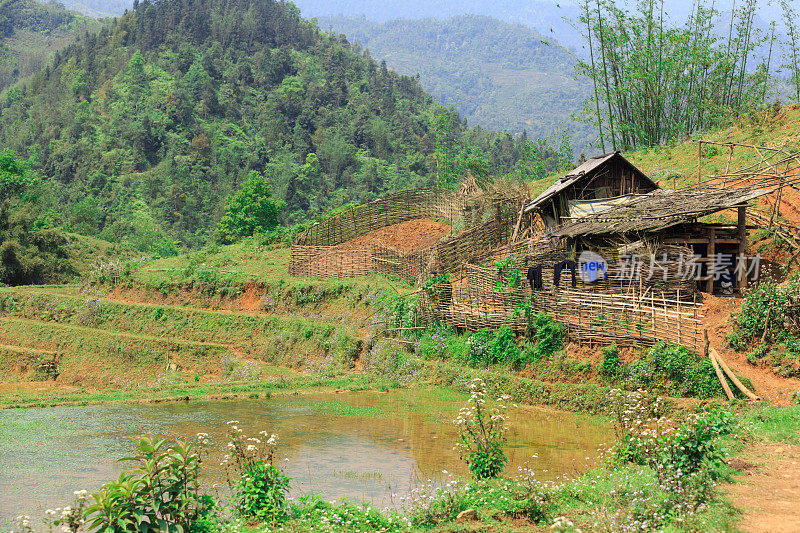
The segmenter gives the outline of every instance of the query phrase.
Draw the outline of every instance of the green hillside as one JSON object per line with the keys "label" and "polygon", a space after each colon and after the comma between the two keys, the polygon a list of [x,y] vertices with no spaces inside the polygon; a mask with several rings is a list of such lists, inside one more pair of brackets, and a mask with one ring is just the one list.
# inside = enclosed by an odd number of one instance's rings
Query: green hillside
{"label": "green hillside", "polygon": [[0,34],[2,38],[0,45],[0,90],[34,73],[44,67],[53,52],[66,46],[78,36],[99,31],[104,22],[65,9],[63,5],[55,3],[39,3],[32,0],[4,0],[0,5]]}
{"label": "green hillside", "polygon": [[125,241],[142,250],[177,239],[190,247],[206,242],[221,216],[227,199],[253,171],[262,174],[277,198],[287,203],[280,222],[287,224],[314,217],[344,203],[370,200],[387,191],[429,185],[437,180],[437,153],[458,154],[468,144],[498,176],[517,171],[526,141],[466,128],[453,111],[435,132],[431,124],[437,108],[415,79],[394,73],[340,36],[330,36],[302,18],[292,4],[263,0],[196,0],[185,2],[163,0],[139,4],[137,9],[54,55],[53,63],[5,93],[1,100],[0,143],[16,152],[46,183],[37,201],[41,227],[53,226],[115,242]]}
{"label": "green hillside", "polygon": [[322,29],[343,33],[369,50],[374,58],[386,61],[388,66],[403,74],[418,75],[422,86],[445,105],[453,105],[469,123],[490,129],[520,133],[524,130],[532,137],[549,137],[560,127],[566,125],[573,129],[574,144],[580,153],[596,134],[587,124],[573,122],[572,115],[579,112],[590,94],[588,80],[575,79],[576,57],[557,42],[524,25],[507,23],[490,17],[477,15],[461,15],[444,20],[430,19],[395,19],[380,24],[361,17],[321,17],[317,20]]}

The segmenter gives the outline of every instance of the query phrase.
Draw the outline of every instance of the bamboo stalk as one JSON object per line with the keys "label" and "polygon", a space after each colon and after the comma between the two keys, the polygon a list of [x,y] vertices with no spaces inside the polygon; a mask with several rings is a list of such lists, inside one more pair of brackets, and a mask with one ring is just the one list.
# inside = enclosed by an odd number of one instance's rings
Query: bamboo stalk
{"label": "bamboo stalk", "polygon": [[709,353],[709,358],[711,361],[714,368],[716,374],[719,380],[722,385],[726,395],[729,401],[733,400],[734,396],[725,378],[720,369],[720,367],[714,355],[715,351],[713,349]]}
{"label": "bamboo stalk", "polygon": [[716,359],[717,359],[720,365],[727,375],[738,389],[749,398],[753,400],[760,400],[760,397],[757,396],[743,385],[736,375],[732,371],[723,358],[712,348],[711,351]]}

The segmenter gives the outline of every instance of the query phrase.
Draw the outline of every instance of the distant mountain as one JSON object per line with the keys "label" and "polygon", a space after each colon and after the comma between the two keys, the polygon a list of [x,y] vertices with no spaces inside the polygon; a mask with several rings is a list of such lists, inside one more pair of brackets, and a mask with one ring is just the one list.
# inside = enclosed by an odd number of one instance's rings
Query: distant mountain
{"label": "distant mountain", "polygon": [[0,3],[0,66],[0,89],[12,84],[18,80],[34,73],[43,67],[53,52],[64,47],[74,41],[76,37],[86,33],[100,31],[101,22],[72,11],[66,10],[63,5],[55,3],[39,3],[33,0],[5,0]]}
{"label": "distant mountain", "polygon": [[89,16],[97,17],[116,16],[122,15],[127,10],[132,10],[133,0],[65,0],[62,2],[68,9],[80,12]]}
{"label": "distant mountain", "polygon": [[333,16],[360,17],[379,22],[384,22],[394,19],[413,19],[434,18],[443,19],[466,14],[486,15],[505,22],[523,24],[540,32],[550,38],[554,38],[568,49],[573,48],[577,51],[582,45],[582,40],[571,24],[579,18],[579,8],[567,2],[558,3],[545,0],[533,0],[522,2],[515,0],[497,0],[490,2],[479,0],[449,0],[437,1],[407,0],[295,0],[295,4],[299,7],[305,17],[328,17]]}
{"label": "distant mountain", "polygon": [[572,122],[571,115],[579,111],[591,92],[588,80],[574,78],[576,58],[555,41],[521,24],[506,23],[487,16],[461,15],[444,20],[428,19],[414,20],[396,19],[381,23],[370,21],[363,17],[318,17],[320,29],[344,34],[352,41],[360,43],[376,60],[385,60],[388,66],[402,74],[417,75],[423,87],[445,105],[453,105],[470,124],[490,129],[519,133],[526,129],[530,137],[547,137],[566,124],[572,128],[578,150],[582,151],[595,132],[586,125]]}

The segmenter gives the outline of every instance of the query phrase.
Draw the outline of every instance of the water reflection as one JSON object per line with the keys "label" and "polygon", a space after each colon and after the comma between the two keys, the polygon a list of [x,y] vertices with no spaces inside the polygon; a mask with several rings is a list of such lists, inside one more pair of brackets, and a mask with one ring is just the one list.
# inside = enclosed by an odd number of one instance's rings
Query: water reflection
{"label": "water reflection", "polygon": [[[292,494],[319,493],[329,500],[344,497],[366,500],[380,506],[391,504],[392,493],[404,494],[422,480],[443,478],[443,469],[462,477],[468,473],[452,447],[458,435],[451,421],[466,396],[440,391],[396,391],[389,393],[370,392],[302,395],[255,400],[219,401],[197,401],[182,403],[116,405],[0,411],[0,525],[7,526],[16,514],[40,515],[46,508],[67,505],[76,489],[96,490],[102,483],[115,477],[125,468],[115,460],[128,454],[132,446],[128,438],[147,432],[182,437],[202,432],[210,434],[213,455],[204,466],[204,482],[209,486],[224,482],[219,462],[226,443],[226,422],[235,418],[250,436],[262,430],[280,434],[279,453],[281,466],[292,479]],[[542,480],[576,472],[593,465],[598,446],[610,440],[609,424],[594,417],[526,408],[511,409],[507,474],[513,474],[522,464],[534,469]]]}

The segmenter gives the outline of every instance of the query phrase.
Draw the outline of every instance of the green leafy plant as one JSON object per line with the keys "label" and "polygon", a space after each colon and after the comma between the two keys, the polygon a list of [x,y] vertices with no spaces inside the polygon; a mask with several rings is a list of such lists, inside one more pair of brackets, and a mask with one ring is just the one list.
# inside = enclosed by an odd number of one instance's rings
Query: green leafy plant
{"label": "green leafy plant", "polygon": [[424,289],[429,291],[434,289],[439,285],[445,283],[450,283],[450,275],[446,273],[442,274],[428,278],[423,286]]}
{"label": "green leafy plant", "polygon": [[290,479],[274,465],[278,436],[274,434],[268,436],[266,431],[262,431],[259,437],[247,437],[238,425],[238,421],[229,421],[230,430],[228,447],[229,452],[222,461],[227,470],[229,482],[233,493],[233,507],[240,516],[265,522],[273,525],[281,523],[288,518],[288,509],[287,496]]}
{"label": "green leafy plant", "polygon": [[638,365],[629,366],[629,375],[639,384],[653,383],[659,381],[671,392],[678,395],[702,398],[708,398],[722,395],[723,391],[714,371],[713,366],[708,358],[701,358],[685,347],[662,342],[649,349]]}
{"label": "green leafy plant", "polygon": [[517,289],[519,289],[521,285],[522,274],[520,270],[508,268],[512,264],[514,257],[510,256],[505,259],[498,261],[495,263],[500,279],[497,280],[496,287],[498,291],[510,293]]}
{"label": "green leafy plant", "polygon": [[279,222],[279,215],[286,207],[286,202],[272,199],[272,190],[262,174],[256,171],[251,171],[247,179],[238,191],[226,201],[226,211],[217,228],[217,238],[221,243],[234,243],[243,237],[251,236],[255,233],[266,233],[275,228]]}
{"label": "green leafy plant", "polygon": [[499,476],[508,460],[504,450],[507,439],[506,434],[507,428],[506,423],[507,417],[505,403],[511,398],[504,395],[497,399],[497,405],[489,410],[486,405],[487,392],[485,382],[479,378],[474,378],[469,386],[471,392],[468,405],[460,409],[458,416],[453,422],[459,429],[460,438],[456,446],[474,478],[479,479],[493,478]]}
{"label": "green leafy plant", "polygon": [[135,448],[136,454],[121,460],[137,462],[137,467],[131,471],[124,472],[114,481],[105,484],[98,493],[92,495],[94,502],[85,506],[84,517],[90,529],[100,531],[174,532],[183,533],[190,531],[191,526],[206,510],[208,500],[201,499],[199,492],[200,453],[202,447],[207,441],[207,435],[199,434],[196,440],[184,441],[172,440],[148,436],[141,438]]}
{"label": "green leafy plant", "polygon": [[494,333],[489,328],[482,328],[469,335],[466,342],[466,361],[473,366],[485,366],[491,364],[492,360],[492,345],[494,337]]}
{"label": "green leafy plant", "polygon": [[517,362],[519,358],[519,349],[516,343],[516,336],[509,326],[504,324],[495,330],[492,341],[491,348],[491,364],[513,364]]}
{"label": "green leafy plant", "polygon": [[602,364],[600,370],[603,375],[607,377],[614,377],[618,375],[620,371],[620,362],[619,355],[616,343],[613,343],[612,345],[602,348],[601,351],[603,358]]}

